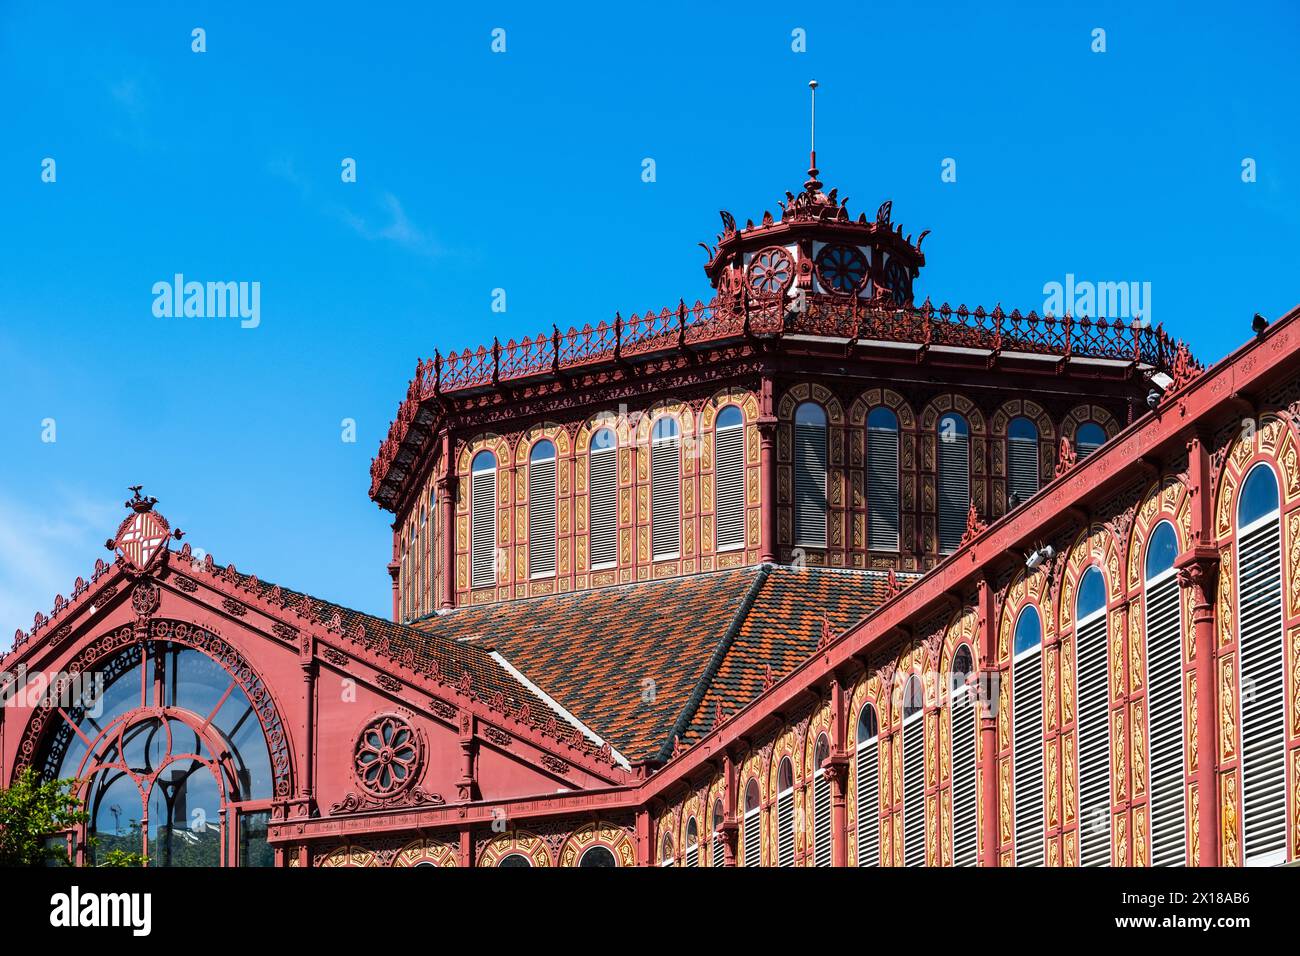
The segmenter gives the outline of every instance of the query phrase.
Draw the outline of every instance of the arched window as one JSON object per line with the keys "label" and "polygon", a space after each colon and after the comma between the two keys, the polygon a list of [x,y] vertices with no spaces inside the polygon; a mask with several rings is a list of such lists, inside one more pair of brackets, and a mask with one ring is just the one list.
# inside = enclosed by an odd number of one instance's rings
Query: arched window
{"label": "arched window", "polygon": [[880,803],[879,784],[878,723],[875,708],[869,703],[862,707],[857,725],[855,762],[856,774],[856,805],[857,859],[858,867],[878,866],[880,862]]}
{"label": "arched window", "polygon": [[160,640],[128,645],[83,674],[87,693],[72,706],[52,710],[43,744],[33,763],[45,779],[77,778],[73,792],[82,800],[90,821],[77,829],[77,842],[85,847],[91,865],[113,850],[146,854],[151,867],[194,866],[273,866],[273,852],[265,837],[275,785],[271,756],[259,714],[265,712],[265,700],[254,706],[238,679],[218,661],[182,644]]}
{"label": "arched window", "polygon": [[471,522],[470,562],[471,566],[471,588],[478,588],[491,586],[496,583],[496,550],[497,528],[496,499],[497,459],[491,451],[480,451],[472,461],[470,494]]}
{"label": "arched window", "polygon": [[744,842],[743,865],[747,867],[761,866],[761,805],[759,785],[756,779],[751,779],[746,787],[745,796],[745,809],[743,821],[743,838]]}
{"label": "arched window", "polygon": [[1013,785],[1015,857],[1016,866],[1042,866],[1044,858],[1044,778],[1043,755],[1042,666],[1041,652],[1042,630],[1041,621],[1036,607],[1026,606],[1020,613],[1015,629],[1012,675]]}
{"label": "arched window", "polygon": [[1106,440],[1105,430],[1096,422],[1083,422],[1076,431],[1075,446],[1077,457],[1081,460],[1087,457],[1097,450]]}
{"label": "arched window", "polygon": [[655,421],[652,430],[651,455],[651,528],[653,560],[675,559],[680,553],[681,493],[680,436],[678,423],[672,418],[664,416]]}
{"label": "arched window", "polygon": [[416,601],[415,616],[419,616],[427,612],[427,591],[429,571],[427,559],[428,551],[428,512],[422,498],[417,536],[416,556],[415,558],[419,571],[418,595]]}
{"label": "arched window", "polygon": [[814,751],[813,800],[813,845],[814,865],[820,867],[829,867],[832,861],[831,806],[831,787],[822,765],[829,755],[829,743],[826,735],[822,733],[817,740]]}
{"label": "arched window", "polygon": [[670,867],[674,865],[675,861],[673,855],[673,841],[670,833],[664,833],[661,845],[661,854],[660,865],[666,867]]}
{"label": "arched window", "polygon": [[1273,865],[1287,861],[1286,766],[1286,670],[1283,619],[1278,481],[1271,467],[1261,462],[1250,471],[1243,485],[1238,504],[1237,536],[1238,566],[1239,689],[1241,742],[1243,860],[1248,865]]}
{"label": "arched window", "polygon": [[1009,508],[1013,508],[1026,501],[1039,490],[1039,436],[1037,427],[1029,418],[1017,417],[1009,422],[1006,458],[1007,474],[1007,488]]}
{"label": "arched window", "polygon": [[710,861],[712,866],[719,867],[724,865],[726,856],[725,847],[725,837],[722,829],[725,816],[725,812],[722,800],[718,798],[713,805],[713,829],[711,855]]}
{"label": "arched window", "polygon": [[428,569],[426,612],[432,612],[437,603],[438,574],[435,559],[439,529],[439,510],[437,506],[436,491],[430,491],[428,504],[429,518],[429,532],[425,544],[425,559]]}
{"label": "arched window", "polygon": [[1147,545],[1145,590],[1145,627],[1147,686],[1147,714],[1151,865],[1182,865],[1185,861],[1186,820],[1184,795],[1182,630],[1180,604],[1180,588],[1174,566],[1178,540],[1171,524],[1162,521],[1152,532]]}
{"label": "arched window", "polygon": [[954,867],[976,866],[978,851],[978,794],[976,782],[976,768],[977,700],[968,680],[974,669],[972,652],[968,645],[962,644],[954,655],[950,679],[949,718],[951,765],[952,860]]}
{"label": "arched window", "polygon": [[820,405],[806,401],[796,409],[794,428],[794,542],[796,546],[823,548],[827,547],[827,461],[827,417]]}
{"label": "arched window", "polygon": [[1075,626],[1077,737],[1079,856],[1081,866],[1105,866],[1111,863],[1110,739],[1106,596],[1106,585],[1101,569],[1091,565],[1081,576],[1077,592]]}
{"label": "arched window", "polygon": [[406,621],[410,619],[410,581],[413,572],[410,563],[410,545],[408,531],[404,528],[401,534],[400,545],[399,576],[399,616],[401,620]]}
{"label": "arched window", "polygon": [[716,548],[720,551],[743,548],[745,543],[745,501],[744,478],[745,436],[742,412],[737,406],[729,405],[720,411],[716,421],[714,434],[715,452],[714,488],[716,511]]}
{"label": "arched window", "polygon": [[613,852],[605,846],[595,845],[584,851],[579,860],[579,867],[616,867],[617,863]]}
{"label": "arched window", "polygon": [[700,852],[697,820],[693,815],[688,821],[685,833],[685,844],[683,852],[683,864],[688,867],[698,867],[700,862],[699,858]]}
{"label": "arched window", "polygon": [[784,867],[793,866],[795,850],[794,839],[794,782],[791,760],[784,758],[778,768],[777,815],[777,865]]}
{"label": "arched window", "polygon": [[497,865],[500,868],[532,868],[532,862],[524,855],[520,853],[510,853],[500,859]]}
{"label": "arched window", "polygon": [[940,419],[937,432],[938,504],[939,548],[942,553],[950,553],[958,548],[965,534],[970,503],[970,475],[969,430],[966,420],[960,415],[950,412]]}
{"label": "arched window", "polygon": [[888,408],[878,407],[871,410],[867,419],[866,450],[867,454],[868,548],[872,550],[898,550],[900,545],[899,448],[899,429],[897,416]]}
{"label": "arched window", "polygon": [[611,428],[600,428],[592,437],[589,465],[589,532],[590,566],[593,570],[612,567],[617,563],[617,440]]}
{"label": "arched window", "polygon": [[913,673],[904,686],[902,708],[904,866],[925,866],[925,841],[924,712],[924,696],[920,678]]}
{"label": "arched window", "polygon": [[529,568],[531,578],[551,577],[556,571],[557,458],[555,445],[551,441],[543,439],[534,444],[530,454],[528,470],[528,522]]}

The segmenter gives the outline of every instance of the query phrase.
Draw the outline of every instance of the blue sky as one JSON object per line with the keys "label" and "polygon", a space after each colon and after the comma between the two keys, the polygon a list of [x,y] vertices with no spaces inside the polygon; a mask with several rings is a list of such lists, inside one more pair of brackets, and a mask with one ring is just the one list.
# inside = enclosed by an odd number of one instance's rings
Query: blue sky
{"label": "blue sky", "polygon": [[[1044,284],[1065,279],[1151,282],[1151,316],[1215,361],[1246,338],[1254,311],[1276,316],[1300,300],[1297,89],[1300,16],[1294,3],[1223,4],[836,4],[804,11],[787,4],[657,4],[567,12],[550,5],[317,4],[309,14],[244,3],[63,4],[10,0],[0,8],[0,383],[0,628],[8,636],[91,568],[121,516],[127,485],[141,482],[194,545],[261,577],[379,614],[389,612],[390,518],[367,499],[368,467],[420,355],[706,296],[699,240],[713,241],[720,207],[754,219],[806,178],[808,78],[819,79],[818,152],[824,180],[870,216],[886,197],[907,231],[932,230],[917,291],[938,301],[1042,309]],[[189,279],[261,283],[260,326],[244,330],[235,319],[156,318],[151,287],[179,272]],[[357,183],[340,182],[343,157],[357,160]],[[491,312],[492,289],[506,289],[507,313]],[[490,51],[492,29],[506,30],[506,53]],[[941,182],[943,159],[956,159],[957,182]],[[205,29],[207,52],[191,52],[193,28]],[[341,441],[343,418],[356,420],[356,443]],[[1106,53],[1091,52],[1093,29],[1106,30]],[[1257,182],[1242,183],[1244,158],[1256,160]],[[807,52],[792,51],[792,30],[806,30]],[[645,157],[656,160],[656,182],[641,181]],[[56,182],[41,182],[45,158],[55,159]]]}

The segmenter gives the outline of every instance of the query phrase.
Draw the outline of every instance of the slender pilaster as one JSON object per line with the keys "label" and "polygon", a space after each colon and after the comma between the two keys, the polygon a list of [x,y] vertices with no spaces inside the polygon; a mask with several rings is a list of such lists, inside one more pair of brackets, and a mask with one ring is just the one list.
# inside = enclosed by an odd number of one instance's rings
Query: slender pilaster
{"label": "slender pilaster", "polygon": [[777,506],[776,455],[775,451],[777,420],[774,407],[774,385],[770,376],[764,375],[760,384],[758,428],[760,440],[761,503],[760,526],[760,561],[773,564],[777,559]]}

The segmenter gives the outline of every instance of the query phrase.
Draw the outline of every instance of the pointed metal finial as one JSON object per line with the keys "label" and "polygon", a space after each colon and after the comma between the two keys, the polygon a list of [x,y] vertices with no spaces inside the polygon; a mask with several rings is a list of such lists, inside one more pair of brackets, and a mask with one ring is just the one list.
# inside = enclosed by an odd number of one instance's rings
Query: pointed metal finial
{"label": "pointed metal finial", "polygon": [[815,148],[815,94],[819,83],[813,78],[809,81],[810,95],[810,166],[808,172],[809,178],[805,185],[805,189],[811,193],[820,189],[822,184],[818,179],[818,173]]}

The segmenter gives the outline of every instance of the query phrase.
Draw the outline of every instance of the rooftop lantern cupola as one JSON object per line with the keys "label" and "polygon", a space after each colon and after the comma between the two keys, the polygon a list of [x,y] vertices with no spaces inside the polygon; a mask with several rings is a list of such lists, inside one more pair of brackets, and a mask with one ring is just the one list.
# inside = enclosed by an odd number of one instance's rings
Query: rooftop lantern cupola
{"label": "rooftop lantern cupola", "polygon": [[[891,219],[892,201],[881,203],[873,222],[862,213],[855,221],[835,188],[823,193],[813,140],[807,180],[798,195],[787,191],[779,219],[766,210],[757,226],[752,219],[739,229],[731,212],[720,211],[724,231],[718,235],[716,248],[704,245],[710,257],[704,269],[719,296],[743,296],[755,300],[813,295],[848,300],[869,300],[880,306],[911,305],[913,283],[925,260],[920,245],[929,231],[922,232],[915,243]],[[816,80],[809,83],[815,99]]]}

